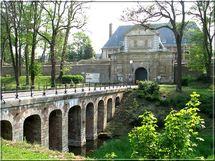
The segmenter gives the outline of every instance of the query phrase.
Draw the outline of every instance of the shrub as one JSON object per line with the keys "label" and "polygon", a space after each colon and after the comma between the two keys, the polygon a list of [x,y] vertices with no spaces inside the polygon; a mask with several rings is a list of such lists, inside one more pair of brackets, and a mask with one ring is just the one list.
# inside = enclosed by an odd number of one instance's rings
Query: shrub
{"label": "shrub", "polygon": [[173,159],[186,158],[190,156],[197,145],[193,140],[198,140],[203,141],[203,139],[198,136],[198,132],[197,130],[204,127],[204,121],[197,115],[197,111],[199,111],[198,107],[200,104],[198,97],[201,96],[194,92],[190,95],[191,97],[190,101],[186,104],[186,108],[182,109],[179,111],[172,110],[169,114],[165,119],[165,125],[164,129],[160,132],[156,131],[157,124],[157,120],[151,112],[145,112],[143,115],[139,116],[142,120],[142,126],[134,128],[129,134],[129,139],[133,153],[132,154],[132,158],[155,159]]}
{"label": "shrub", "polygon": [[182,80],[182,86],[187,86],[192,82],[194,81],[194,78],[190,76],[185,76],[187,77],[183,77]]}
{"label": "shrub", "polygon": [[212,79],[208,77],[204,74],[200,76],[197,78],[197,81],[199,81],[203,83],[212,83]]}
{"label": "shrub", "polygon": [[84,79],[85,78],[81,75],[63,75],[62,79],[62,83],[69,83],[73,82],[77,84],[77,83],[81,83]]}
{"label": "shrub", "polygon": [[138,87],[141,92],[140,91],[140,96],[138,97],[143,97],[150,101],[153,100],[158,100],[159,98],[159,86],[156,82],[150,81],[139,81],[138,83]]}

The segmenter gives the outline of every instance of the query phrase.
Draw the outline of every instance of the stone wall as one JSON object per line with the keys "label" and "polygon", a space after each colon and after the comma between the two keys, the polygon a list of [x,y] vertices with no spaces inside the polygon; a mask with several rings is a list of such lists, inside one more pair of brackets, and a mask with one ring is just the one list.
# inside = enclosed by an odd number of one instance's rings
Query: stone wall
{"label": "stone wall", "polygon": [[[132,81],[132,83],[135,83],[135,73],[138,68],[145,68],[147,71],[147,80],[157,80],[157,77],[160,76],[160,80],[159,81],[164,83],[173,83],[174,78],[173,61],[173,57],[172,53],[166,52],[139,52],[135,52],[133,53],[119,53],[113,54],[111,58],[112,58],[111,65],[112,81],[119,81],[119,78],[123,79],[124,82],[129,82],[129,77],[131,77]],[[132,60],[132,63],[129,62]]]}
{"label": "stone wall", "polygon": [[[68,74],[81,74],[85,77],[85,73],[100,73],[100,82],[109,82],[110,80],[110,61],[108,60],[84,60],[74,63],[68,63],[64,65],[70,68],[70,69],[68,72]],[[2,70],[1,71],[1,75],[4,76],[9,75],[14,76],[13,66],[3,66]],[[41,69],[41,74],[44,75],[50,75],[51,71],[51,66],[49,65],[43,65]],[[56,65],[56,75],[60,74],[59,73],[60,66],[58,65]],[[25,75],[25,67],[22,67],[22,75]]]}

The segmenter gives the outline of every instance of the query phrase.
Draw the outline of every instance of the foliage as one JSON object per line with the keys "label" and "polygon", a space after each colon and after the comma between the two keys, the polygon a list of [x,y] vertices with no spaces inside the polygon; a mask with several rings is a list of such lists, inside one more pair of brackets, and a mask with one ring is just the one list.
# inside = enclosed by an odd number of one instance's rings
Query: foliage
{"label": "foliage", "polygon": [[89,157],[96,160],[99,159],[105,160],[104,159],[104,158],[109,159],[126,159],[130,158],[131,152],[131,148],[129,143],[128,136],[126,135],[124,135],[117,138],[105,141],[103,145],[100,148],[93,152],[89,154]]}
{"label": "foliage", "polygon": [[77,75],[79,74],[75,75],[63,75],[62,79],[62,83],[69,83],[73,82],[77,84],[77,83],[81,83],[84,79],[85,78],[81,75]]}
{"label": "foliage", "polygon": [[[213,41],[215,34],[213,30],[211,30],[214,26],[214,16],[215,10],[214,5],[214,1],[210,0],[206,1],[195,1],[194,5],[192,6],[190,12],[189,10],[188,14],[194,15],[197,20],[201,25],[202,33],[202,44],[198,45],[201,46],[204,50],[204,57],[203,61],[202,61],[205,66],[207,76],[209,79],[212,75],[211,64],[212,66],[212,61],[211,61],[214,53],[213,48]],[[198,38],[197,39],[198,41]]]}
{"label": "foliage", "polygon": [[204,140],[198,136],[197,130],[203,127],[204,121],[197,114],[198,108],[197,108],[200,104],[198,98],[200,95],[194,92],[190,95],[191,97],[190,101],[186,104],[186,108],[182,109],[179,111],[172,110],[169,115],[165,118],[165,125],[164,129],[160,132],[156,132],[156,126],[157,120],[151,112],[146,112],[139,117],[142,118],[142,126],[134,128],[129,134],[129,141],[130,141],[133,153],[132,152],[132,157],[136,158],[137,157],[152,159],[158,158],[167,159],[186,158],[190,156],[194,149],[197,145],[193,140]]}
{"label": "foliage", "polygon": [[156,82],[150,81],[139,81],[138,83],[138,87],[140,91],[140,97],[143,97],[147,99],[148,100],[155,100],[159,99],[159,86]]}
{"label": "foliage", "polygon": [[187,35],[189,32],[188,42],[189,44],[193,44],[192,45],[189,51],[188,58],[188,62],[187,66],[192,70],[198,71],[202,73],[206,71],[206,65],[208,61],[206,49],[204,45],[203,46],[204,42],[203,32],[202,32],[198,29],[190,29],[187,31]]}
{"label": "foliage", "polygon": [[41,64],[37,62],[37,64],[35,61],[34,65],[30,64],[29,68],[30,72],[34,74],[34,76],[37,76],[41,74]]}
{"label": "foliage", "polygon": [[182,86],[188,86],[188,84],[192,82],[193,80],[194,82],[194,78],[190,76],[185,76],[187,77],[182,77]]}
{"label": "foliage", "polygon": [[93,49],[90,38],[83,32],[78,32],[73,34],[74,41],[73,42],[70,46],[69,49],[70,47],[69,51],[66,56],[67,57],[67,61],[74,61],[74,60],[78,61],[82,59],[89,59],[94,57],[95,55],[95,51]]}
{"label": "foliage", "polygon": [[152,113],[148,112],[146,112],[138,117],[142,119],[142,126],[138,127],[136,127],[128,134],[132,149],[133,153],[132,154],[132,158],[148,158],[157,158],[157,152],[158,138],[158,134],[156,131],[156,126],[157,120]]}

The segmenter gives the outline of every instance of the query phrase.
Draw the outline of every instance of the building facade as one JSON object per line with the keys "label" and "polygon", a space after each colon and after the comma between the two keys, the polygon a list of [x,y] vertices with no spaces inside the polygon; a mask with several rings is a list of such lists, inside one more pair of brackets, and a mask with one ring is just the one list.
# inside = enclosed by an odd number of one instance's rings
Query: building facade
{"label": "building facade", "polygon": [[135,83],[139,80],[151,80],[160,82],[165,83],[173,83],[174,79],[174,70],[173,68],[174,56],[172,52],[168,51],[161,41],[160,37],[160,33],[157,31],[148,30],[143,27],[139,25],[135,25],[131,26],[120,26],[115,32],[109,39],[102,49],[102,59],[106,59],[109,58],[111,63],[111,82],[124,82]]}

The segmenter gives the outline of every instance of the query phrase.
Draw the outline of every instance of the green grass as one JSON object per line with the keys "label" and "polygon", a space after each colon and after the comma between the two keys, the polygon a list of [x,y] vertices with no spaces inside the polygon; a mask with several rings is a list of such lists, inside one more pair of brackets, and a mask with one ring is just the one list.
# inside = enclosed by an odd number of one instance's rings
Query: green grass
{"label": "green grass", "polygon": [[212,85],[199,83],[194,83],[190,86],[182,87],[182,92],[176,92],[175,89],[175,85],[160,85],[160,91],[162,96],[165,95],[167,99],[166,100],[164,104],[165,105],[173,106],[175,108],[184,108],[186,103],[187,103],[187,99],[188,101],[190,97],[190,94],[194,91],[201,95],[200,96],[199,101],[200,99],[201,104],[199,107],[200,111],[204,113],[210,115],[208,116],[213,117],[213,95],[214,89]]}
{"label": "green grass", "polygon": [[[16,82],[14,77],[1,77],[1,83],[3,90],[11,90],[16,89]],[[50,86],[51,77],[49,76],[36,76],[35,79],[35,87],[36,89],[41,88],[41,89],[45,86]],[[20,76],[19,80],[20,82],[20,89],[29,89],[30,87],[31,86],[26,86],[26,77],[24,76]]]}
{"label": "green grass", "polygon": [[93,159],[113,159],[111,158],[120,159],[129,159],[131,155],[131,149],[127,134],[116,139],[111,139],[113,140],[108,141],[102,145],[99,149],[92,153],[87,157],[89,157]]}
{"label": "green grass", "polygon": [[34,145],[26,143],[27,142],[17,142],[11,141],[1,140],[1,159],[4,160],[15,160],[19,159],[24,160],[40,160],[45,159],[54,160],[67,159],[71,160],[77,158],[79,157],[75,157],[73,153],[69,153],[56,151],[53,151],[39,145],[35,144]]}

